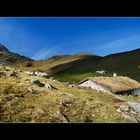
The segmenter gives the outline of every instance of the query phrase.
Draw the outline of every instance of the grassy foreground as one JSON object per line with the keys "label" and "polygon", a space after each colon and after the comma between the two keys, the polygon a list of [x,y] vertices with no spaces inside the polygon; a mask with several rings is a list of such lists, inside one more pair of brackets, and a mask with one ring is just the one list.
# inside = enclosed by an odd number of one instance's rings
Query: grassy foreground
{"label": "grassy foreground", "polygon": [[[117,107],[123,103],[121,102],[115,102],[115,96],[110,94],[106,94],[98,93],[91,89],[81,89],[77,87],[70,87],[70,84],[60,82],[56,80],[47,79],[33,76],[27,76],[24,72],[20,72],[16,77],[1,77],[0,80],[0,122],[46,122],[67,123],[72,122],[81,123],[90,122],[94,123],[101,122],[132,122],[123,117],[120,113],[116,111]],[[56,87],[59,90],[51,90],[44,87],[39,87],[35,85],[31,84],[30,80],[37,79],[44,83],[49,83]],[[123,96],[124,100],[135,101],[140,102],[140,96],[134,97]]]}

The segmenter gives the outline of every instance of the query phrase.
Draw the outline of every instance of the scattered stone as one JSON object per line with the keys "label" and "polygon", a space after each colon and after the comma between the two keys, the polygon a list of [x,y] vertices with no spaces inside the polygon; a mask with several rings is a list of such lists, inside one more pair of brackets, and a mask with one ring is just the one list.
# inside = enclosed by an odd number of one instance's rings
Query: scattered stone
{"label": "scattered stone", "polygon": [[136,115],[138,114],[134,111],[132,110],[131,110],[130,109],[130,113]]}
{"label": "scattered stone", "polygon": [[33,94],[38,94],[39,92],[30,88],[29,89],[28,87],[27,92],[29,92]]}
{"label": "scattered stone", "polygon": [[118,112],[122,112],[119,107],[116,111]]}
{"label": "scattered stone", "polygon": [[34,72],[26,71],[28,72],[24,72],[27,74],[31,76],[34,76],[35,75]]}
{"label": "scattered stone", "polygon": [[47,78],[48,75],[46,73],[40,72],[35,72],[35,76],[42,77],[43,78]]}
{"label": "scattered stone", "polygon": [[127,102],[127,105],[131,108],[136,112],[139,114],[140,114],[140,103],[132,102]]}
{"label": "scattered stone", "polygon": [[30,88],[28,88],[27,91],[32,92],[34,91]]}
{"label": "scattered stone", "polygon": [[10,77],[13,76],[18,76],[16,74],[18,73],[14,70],[10,72],[8,76]]}
{"label": "scattered stone", "polygon": [[120,108],[120,109],[122,112],[126,112],[129,111],[129,106],[125,105],[121,105]]}
{"label": "scattered stone", "polygon": [[57,88],[48,83],[49,84],[45,84],[45,88],[46,86],[47,88],[52,90],[53,89],[57,90]]}
{"label": "scattered stone", "polygon": [[76,85],[73,84],[69,85],[69,88],[76,87],[74,86]]}
{"label": "scattered stone", "polygon": [[22,72],[22,70],[17,70],[17,74],[18,73]]}
{"label": "scattered stone", "polygon": [[31,83],[39,86],[40,87],[44,87],[45,85],[46,84],[42,83],[38,80],[31,80]]}
{"label": "scattered stone", "polygon": [[123,115],[122,113],[123,117],[133,122],[137,122],[136,123],[138,122],[135,117],[128,115],[127,115],[123,113]]}

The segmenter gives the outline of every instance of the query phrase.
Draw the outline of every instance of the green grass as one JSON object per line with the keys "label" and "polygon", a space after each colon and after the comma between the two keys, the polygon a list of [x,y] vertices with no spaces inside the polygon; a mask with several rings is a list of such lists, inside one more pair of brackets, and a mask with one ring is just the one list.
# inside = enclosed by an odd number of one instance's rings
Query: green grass
{"label": "green grass", "polygon": [[88,77],[90,77],[94,76],[92,77],[97,76],[110,76],[108,77],[112,76],[112,73],[106,74],[98,74],[94,72],[95,73],[79,73],[81,74],[77,73],[71,73],[73,74],[65,73],[56,75],[54,76],[60,80],[60,81],[67,82],[71,82],[71,83],[75,82],[79,82],[84,79]]}

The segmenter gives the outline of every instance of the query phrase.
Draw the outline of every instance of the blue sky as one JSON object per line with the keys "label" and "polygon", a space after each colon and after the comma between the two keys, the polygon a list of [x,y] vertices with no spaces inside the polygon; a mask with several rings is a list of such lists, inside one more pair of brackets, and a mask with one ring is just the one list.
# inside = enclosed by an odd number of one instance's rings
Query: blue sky
{"label": "blue sky", "polygon": [[81,18],[31,18],[0,18],[0,43],[4,44],[8,49],[12,51],[32,58],[38,60],[42,59],[46,59],[54,55],[69,54],[82,53],[80,52],[90,53],[102,56],[108,55],[109,54],[121,52],[135,49],[140,48],[140,18]]}

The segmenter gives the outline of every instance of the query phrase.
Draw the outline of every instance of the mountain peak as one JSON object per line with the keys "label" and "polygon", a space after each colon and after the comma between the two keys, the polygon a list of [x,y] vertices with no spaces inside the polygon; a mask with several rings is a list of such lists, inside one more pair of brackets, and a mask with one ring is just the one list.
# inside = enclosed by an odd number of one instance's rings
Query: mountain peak
{"label": "mountain peak", "polygon": [[10,64],[23,63],[27,61],[31,61],[31,59],[27,57],[23,56],[20,55],[12,52],[7,49],[4,45],[0,44],[0,63]]}
{"label": "mountain peak", "polygon": [[95,54],[85,53],[77,53],[72,55],[76,56],[80,56],[82,57],[89,56],[93,56]]}
{"label": "mountain peak", "polygon": [[0,44],[0,51],[5,51],[9,52],[9,51],[4,45]]}

